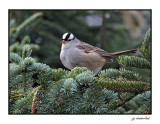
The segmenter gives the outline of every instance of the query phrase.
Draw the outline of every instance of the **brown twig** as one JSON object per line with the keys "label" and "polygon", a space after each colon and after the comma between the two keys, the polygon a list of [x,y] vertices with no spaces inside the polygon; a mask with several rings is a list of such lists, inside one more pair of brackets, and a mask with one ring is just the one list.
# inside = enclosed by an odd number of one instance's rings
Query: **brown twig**
{"label": "brown twig", "polygon": [[36,105],[37,98],[40,90],[41,88],[42,87],[38,88],[34,95],[32,105],[32,114],[36,114],[37,110]]}

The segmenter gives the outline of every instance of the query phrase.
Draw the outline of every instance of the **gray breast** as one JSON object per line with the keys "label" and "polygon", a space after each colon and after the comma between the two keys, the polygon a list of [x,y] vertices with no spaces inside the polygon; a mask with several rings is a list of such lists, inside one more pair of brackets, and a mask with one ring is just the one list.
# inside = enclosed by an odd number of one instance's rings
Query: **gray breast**
{"label": "gray breast", "polygon": [[67,58],[66,54],[67,56],[67,51],[66,53],[63,49],[60,54],[60,59],[62,63],[66,68],[70,69],[68,65]]}
{"label": "gray breast", "polygon": [[64,66],[69,69],[73,69],[74,67],[81,66],[80,63],[80,57],[81,59],[80,55],[80,51],[78,51],[78,50],[75,46],[74,48],[66,50],[62,50],[60,56],[60,58]]}

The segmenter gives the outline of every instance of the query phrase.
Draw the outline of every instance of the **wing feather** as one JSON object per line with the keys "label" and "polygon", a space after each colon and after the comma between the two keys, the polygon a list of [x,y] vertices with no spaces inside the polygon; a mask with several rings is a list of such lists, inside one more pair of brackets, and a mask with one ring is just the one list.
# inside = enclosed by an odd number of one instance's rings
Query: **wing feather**
{"label": "wing feather", "polygon": [[98,53],[99,55],[103,57],[107,57],[112,58],[112,55],[109,53],[105,51],[104,50],[97,47],[96,47],[84,42],[80,42],[82,43],[76,46],[76,47],[80,49],[84,50],[85,53],[89,53],[94,52]]}

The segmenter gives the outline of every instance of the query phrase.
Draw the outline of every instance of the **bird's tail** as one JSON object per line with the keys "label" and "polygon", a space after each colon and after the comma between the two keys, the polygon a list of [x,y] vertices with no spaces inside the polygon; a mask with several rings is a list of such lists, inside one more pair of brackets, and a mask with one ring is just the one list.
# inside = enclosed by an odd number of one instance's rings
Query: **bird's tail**
{"label": "bird's tail", "polygon": [[136,53],[137,51],[137,49],[132,49],[130,50],[122,51],[118,52],[110,53],[113,57],[117,57],[117,56],[129,53]]}

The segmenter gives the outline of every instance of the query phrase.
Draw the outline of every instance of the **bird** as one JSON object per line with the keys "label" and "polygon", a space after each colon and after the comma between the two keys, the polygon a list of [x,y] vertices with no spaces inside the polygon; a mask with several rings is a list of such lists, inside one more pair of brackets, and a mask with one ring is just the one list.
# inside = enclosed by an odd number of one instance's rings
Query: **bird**
{"label": "bird", "polygon": [[60,54],[60,59],[62,63],[66,68],[70,70],[76,67],[85,67],[92,71],[96,76],[101,70],[105,64],[105,63],[110,62],[112,62],[114,58],[127,53],[134,53],[138,50],[136,49],[134,49],[122,51],[117,52],[109,53],[106,51],[102,49],[95,46],[93,46],[85,42],[83,42],[76,38],[75,35],[69,32],[62,34],[62,44]]}

